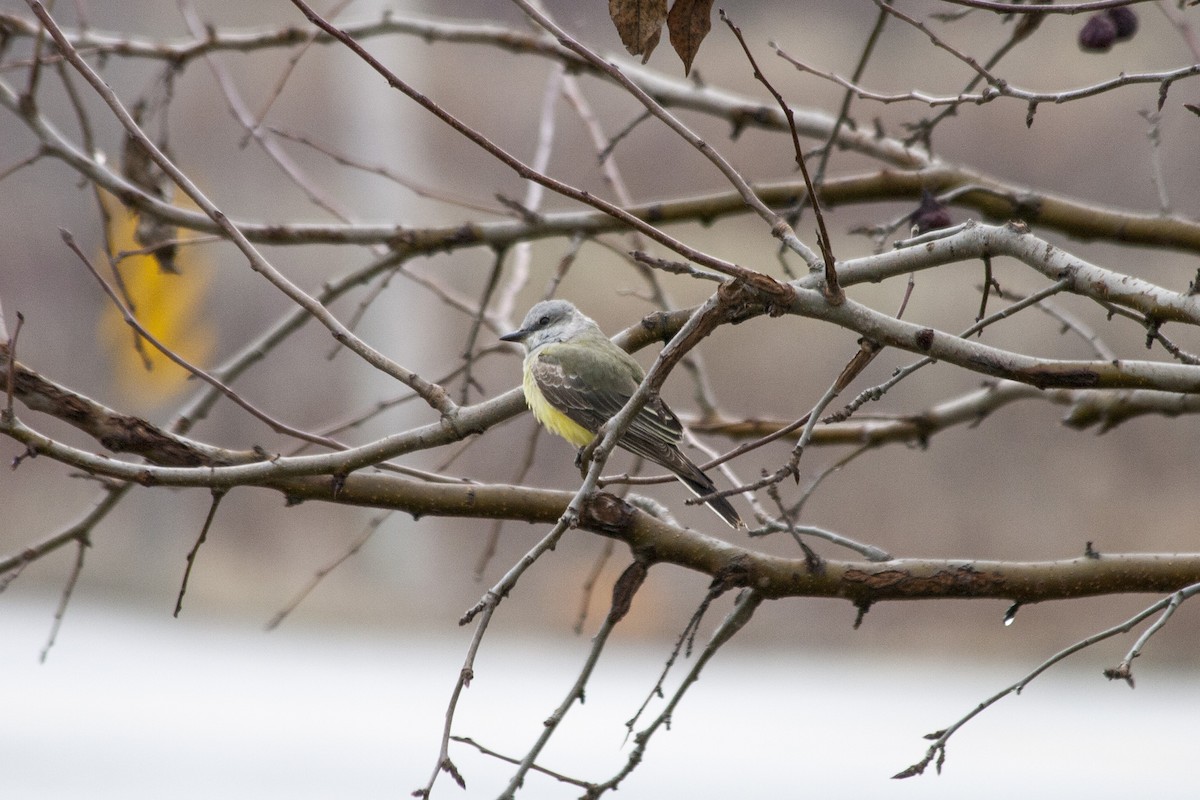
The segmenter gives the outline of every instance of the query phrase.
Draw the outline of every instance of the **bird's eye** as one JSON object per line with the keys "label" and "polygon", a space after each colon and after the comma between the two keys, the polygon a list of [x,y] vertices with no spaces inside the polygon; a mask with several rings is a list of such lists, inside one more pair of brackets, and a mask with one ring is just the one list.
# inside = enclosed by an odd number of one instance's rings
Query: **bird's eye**
{"label": "bird's eye", "polygon": [[539,319],[538,323],[541,327],[547,325],[550,321],[550,317],[548,316],[543,316]]}

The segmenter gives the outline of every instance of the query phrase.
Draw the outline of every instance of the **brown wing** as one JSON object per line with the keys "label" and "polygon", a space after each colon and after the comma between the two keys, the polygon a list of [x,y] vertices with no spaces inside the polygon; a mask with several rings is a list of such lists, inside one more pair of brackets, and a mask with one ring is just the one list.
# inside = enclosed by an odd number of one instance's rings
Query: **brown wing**
{"label": "brown wing", "polygon": [[[573,421],[593,433],[619,412],[635,391],[642,377],[640,367],[621,350],[621,358],[597,358],[589,348],[564,343],[543,349],[530,366],[531,374],[547,401]],[[671,466],[669,452],[682,439],[682,425],[674,414],[660,398],[652,398],[638,413],[619,443],[625,449],[666,466]]]}
{"label": "brown wing", "polygon": [[[543,348],[530,365],[531,374],[546,400],[578,425],[594,433],[623,407],[636,390],[643,376],[640,366],[629,356],[614,346],[617,352],[599,359],[592,348],[561,343]],[[715,492],[715,486],[710,479],[676,447],[682,437],[682,425],[670,408],[657,396],[643,406],[618,443],[623,448],[668,469],[698,497]],[[711,499],[706,503],[733,528],[742,526],[739,514],[724,497]]]}

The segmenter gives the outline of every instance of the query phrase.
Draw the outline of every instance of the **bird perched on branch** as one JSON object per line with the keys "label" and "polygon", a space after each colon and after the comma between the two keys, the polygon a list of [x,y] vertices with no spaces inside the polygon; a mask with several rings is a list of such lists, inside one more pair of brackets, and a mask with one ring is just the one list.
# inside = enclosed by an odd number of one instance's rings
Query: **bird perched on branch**
{"label": "bird perched on branch", "polygon": [[[526,350],[523,371],[523,392],[536,419],[548,430],[580,448],[592,442],[601,426],[621,410],[645,377],[639,363],[609,339],[594,321],[566,300],[546,300],[531,307],[519,330],[500,336],[501,341],[521,342]],[[706,496],[717,491],[711,479],[678,449],[684,428],[665,402],[656,396],[644,404],[617,443],[622,448],[668,469],[697,496]],[[706,500],[706,504],[733,528],[745,527],[736,510],[724,496]]]}

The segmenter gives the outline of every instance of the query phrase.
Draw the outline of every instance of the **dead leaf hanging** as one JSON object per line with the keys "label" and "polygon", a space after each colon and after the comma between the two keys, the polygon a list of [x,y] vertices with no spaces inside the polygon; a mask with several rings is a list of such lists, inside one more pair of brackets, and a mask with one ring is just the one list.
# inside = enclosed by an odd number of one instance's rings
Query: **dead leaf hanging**
{"label": "dead leaf hanging", "polygon": [[623,44],[631,55],[641,55],[644,64],[647,60],[659,41],[662,26],[667,17],[667,0],[609,0],[609,13]]}
{"label": "dead leaf hanging", "polygon": [[702,42],[711,29],[711,11],[714,0],[675,0],[667,17],[667,26],[671,44],[683,62],[685,69],[685,75],[689,74],[693,60]]}

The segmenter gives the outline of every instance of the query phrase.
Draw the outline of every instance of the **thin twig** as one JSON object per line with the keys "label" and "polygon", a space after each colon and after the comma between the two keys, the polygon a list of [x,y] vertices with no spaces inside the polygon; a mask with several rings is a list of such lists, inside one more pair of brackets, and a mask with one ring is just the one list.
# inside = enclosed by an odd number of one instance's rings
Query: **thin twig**
{"label": "thin twig", "polygon": [[1142,633],[1118,666],[1104,671],[1105,676],[1111,680],[1119,678],[1125,680],[1130,687],[1134,688],[1134,681],[1132,673],[1132,663],[1134,659],[1140,656],[1141,652],[1152,637],[1161,630],[1184,602],[1200,592],[1200,584],[1194,584],[1172,594],[1167,600],[1158,619]]}
{"label": "thin twig", "polygon": [[0,170],[0,182],[22,169],[35,163],[47,154],[39,150],[30,156],[15,163],[6,168]]}
{"label": "thin twig", "polygon": [[68,526],[36,543],[22,547],[20,551],[8,557],[0,558],[0,574],[5,576],[0,582],[0,591],[4,590],[24,567],[45,555],[58,549],[71,541],[89,541],[91,532],[100,521],[110,512],[133,485],[129,483],[107,483],[104,487],[90,509],[80,518]]}
{"label": "thin twig", "polygon": [[577,701],[583,703],[585,688],[597,664],[609,637],[621,617],[609,613],[593,638],[587,657],[574,682],[558,706],[546,717],[538,737],[528,750],[511,777],[507,786],[500,794],[500,798],[512,798],[523,783],[525,776],[534,765],[537,758],[557,730],[570,709]]}
{"label": "thin twig", "polygon": [[[734,34],[752,67],[755,78],[760,81],[778,103],[787,119],[792,139],[795,161],[802,175],[818,227],[818,242],[822,256],[825,280],[824,292],[828,301],[833,304],[839,304],[845,296],[839,284],[836,268],[836,262],[817,191],[809,174],[795,124],[794,113],[782,96],[768,80],[759,67],[743,37],[741,31],[721,9],[720,16]],[[782,224],[782,219],[776,215],[776,225]]]}
{"label": "thin twig", "polygon": [[308,583],[278,612],[266,623],[265,630],[270,631],[275,629],[289,616],[328,575],[359,552],[387,518],[391,516],[392,511],[385,511],[370,519],[360,535],[347,550],[327,565],[316,571]]}
{"label": "thin twig", "polygon": [[634,713],[624,724],[627,731],[627,738],[632,735],[641,717],[654,699],[664,697],[664,688],[667,677],[681,654],[687,647],[689,654],[691,645],[702,621],[712,603],[723,591],[722,587],[711,587],[701,601],[676,639],[665,661],[662,669],[641,704]]}
{"label": "thin twig", "polygon": [[799,497],[788,510],[790,517],[799,519],[806,503],[813,495],[826,478],[841,470],[859,457],[879,446],[873,443],[867,443],[852,450],[844,456],[828,464],[810,479],[808,483],[801,492]]}
{"label": "thin twig", "polygon": [[[1095,330],[1078,317],[1062,307],[1046,298],[1035,304],[1036,308],[1060,323],[1064,332],[1069,331],[1075,334],[1092,349],[1097,358],[1112,361],[1118,358],[1116,352],[1109,347]],[[997,287],[997,296],[1010,301],[1022,301],[1026,297],[1020,293],[1009,290],[1001,290]],[[1131,318],[1137,319],[1137,315],[1131,315]]]}
{"label": "thin twig", "polygon": [[[820,149],[820,160],[814,174],[813,182],[818,185],[824,181],[826,170],[836,142],[842,129],[849,119],[849,110],[856,93],[848,88],[844,92],[842,102],[832,129],[824,144]],[[887,10],[881,7],[874,25],[865,42],[851,77],[851,82],[856,85],[860,82],[869,61],[880,39],[888,18]],[[885,5],[890,5],[892,0],[885,0]]]}
{"label": "thin twig", "polygon": [[[452,736],[450,740],[471,746],[483,754],[514,765],[520,765],[520,760],[500,753],[489,748],[469,737],[461,736]],[[532,764],[530,770],[547,776],[562,783],[579,787],[589,792],[594,787],[591,783],[571,777],[562,773],[551,770],[536,764]]]}
{"label": "thin twig", "polygon": [[[1168,84],[1200,74],[1200,64],[1156,72],[1127,73],[1083,87],[1045,92],[1022,89],[1006,82],[1001,82],[978,93],[966,91],[953,95],[934,95],[918,90],[889,93],[873,91],[855,84],[838,74],[819,69],[792,56],[778,48],[776,53],[798,70],[824,79],[852,92],[859,98],[886,104],[909,102],[918,103],[932,107],[948,106],[954,108],[964,105],[982,105],[1005,97],[1036,106],[1042,103],[1061,104],[1096,97],[1126,86],[1152,84],[1157,85]],[[1043,9],[1049,6],[1036,6]]]}
{"label": "thin twig", "polygon": [[[894,558],[890,553],[876,546],[857,541],[827,529],[816,526],[797,524],[791,527],[795,532],[823,540],[858,553],[869,561],[876,562],[890,561]],[[748,535],[753,537],[789,530],[788,526],[778,522],[772,521],[758,529],[750,531]]]}
{"label": "thin twig", "polygon": [[999,13],[1025,15],[1078,14],[1135,4],[1150,0],[1094,0],[1078,3],[1021,5],[1017,2],[1010,2],[1006,0],[942,0],[947,3]]}
{"label": "thin twig", "polygon": [[196,540],[186,556],[186,565],[177,596],[173,616],[178,617],[182,609],[183,599],[185,595],[191,572],[200,548],[206,540],[209,530],[221,501],[228,491],[223,489],[212,489],[212,498],[209,509],[199,534]]}
{"label": "thin twig", "polygon": [[[1155,603],[1119,624],[1089,636],[1057,652],[1019,680],[981,702],[974,708],[947,728],[927,735],[926,738],[933,740],[924,758],[893,776],[897,780],[922,774],[928,765],[937,758],[936,767],[940,774],[946,755],[946,744],[953,735],[969,721],[1008,695],[1021,692],[1023,688],[1051,667],[1072,655],[1091,646],[1114,636],[1128,632],[1151,615],[1170,606],[1175,600],[1177,593]],[[1200,583],[1186,588],[1189,597],[1200,590]]]}
{"label": "thin twig", "polygon": [[39,663],[45,663],[50,650],[56,642],[68,605],[83,569],[86,551],[90,544],[88,535],[78,535],[74,537],[77,547],[76,558],[55,612],[48,638],[39,655]]}
{"label": "thin twig", "polygon": [[280,137],[307,147],[325,156],[338,165],[381,177],[407,190],[418,197],[436,201],[464,209],[497,216],[505,216],[505,211],[501,208],[483,203],[473,196],[461,195],[418,182],[395,172],[384,165],[367,163],[337,150],[330,144],[321,141],[309,135],[293,132],[277,126],[268,126],[268,130]]}
{"label": "thin twig", "polygon": [[476,345],[481,328],[484,324],[485,312],[500,281],[500,277],[505,259],[506,251],[502,249],[495,252],[492,266],[479,301],[478,310],[472,317],[462,355],[462,386],[459,398],[460,405],[467,405],[470,400],[470,389],[475,383],[473,372],[476,355]]}
{"label": "thin twig", "polygon": [[590,797],[597,798],[607,791],[617,789],[619,784],[632,772],[641,761],[650,740],[657,731],[668,724],[675,709],[688,689],[695,683],[704,667],[717,651],[749,622],[763,598],[754,591],[748,590],[741,594],[729,614],[714,633],[711,639],[660,714],[653,722],[634,737],[635,745],[625,765],[609,780],[596,786]]}
{"label": "thin twig", "polygon": [[[288,59],[287,64],[259,110],[253,115],[251,126],[238,145],[244,148],[262,127],[266,116],[275,103],[281,96],[288,81],[301,59],[305,56],[321,35],[321,31],[311,31],[306,39]],[[339,0],[325,15],[332,19],[336,18],[347,6],[351,4],[352,0]]]}

